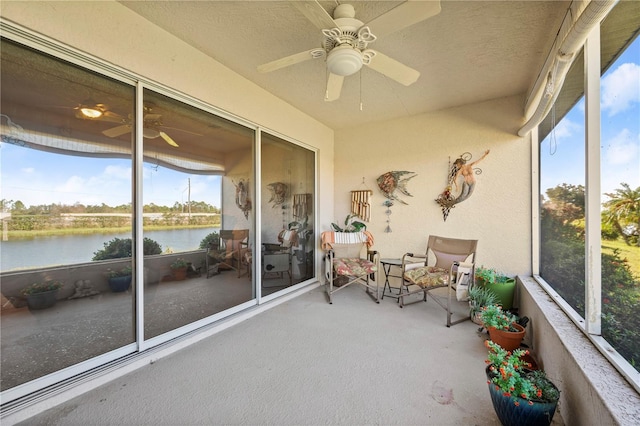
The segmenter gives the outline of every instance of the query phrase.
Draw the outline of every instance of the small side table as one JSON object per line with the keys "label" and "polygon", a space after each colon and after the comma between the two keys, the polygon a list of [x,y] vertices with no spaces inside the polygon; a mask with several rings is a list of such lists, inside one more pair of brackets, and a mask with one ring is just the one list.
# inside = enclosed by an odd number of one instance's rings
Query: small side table
{"label": "small side table", "polygon": [[394,298],[398,301],[401,293],[401,287],[398,291],[398,294],[396,295],[392,293],[389,281],[389,278],[392,277],[400,278],[402,281],[403,277],[400,275],[395,275],[391,274],[391,268],[394,266],[402,268],[402,259],[383,258],[380,260],[385,276],[385,285],[383,291],[382,298],[383,300],[385,295]]}

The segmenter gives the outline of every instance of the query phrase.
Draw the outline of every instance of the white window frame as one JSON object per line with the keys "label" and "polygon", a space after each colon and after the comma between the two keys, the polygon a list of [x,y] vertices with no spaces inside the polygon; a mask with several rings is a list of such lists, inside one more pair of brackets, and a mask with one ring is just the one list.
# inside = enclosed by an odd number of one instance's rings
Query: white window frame
{"label": "white window frame", "polygon": [[602,354],[639,393],[640,391],[640,373],[601,336],[601,307],[602,293],[601,280],[602,276],[601,253],[601,149],[600,145],[601,125],[600,97],[601,69],[600,26],[598,25],[589,33],[584,46],[585,135],[585,295],[585,318],[582,318],[540,275],[540,198],[540,141],[537,127],[531,132],[532,188],[532,270],[534,278]]}

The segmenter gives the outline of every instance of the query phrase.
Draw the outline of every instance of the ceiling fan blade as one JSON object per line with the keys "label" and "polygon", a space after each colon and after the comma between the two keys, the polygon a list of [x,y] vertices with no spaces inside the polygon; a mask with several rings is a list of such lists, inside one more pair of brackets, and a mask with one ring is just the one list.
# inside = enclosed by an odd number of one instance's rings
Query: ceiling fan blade
{"label": "ceiling fan blade", "polygon": [[263,73],[269,72],[285,67],[309,60],[324,57],[326,53],[323,49],[315,48],[310,50],[294,54],[268,63],[258,66],[257,71]]}
{"label": "ceiling fan blade", "polygon": [[305,17],[319,29],[330,29],[338,26],[326,10],[316,1],[292,1],[293,6],[297,8]]}
{"label": "ceiling fan blade", "polygon": [[164,132],[163,131],[159,131],[159,135],[170,145],[175,147],[179,147],[179,145],[168,135]]}
{"label": "ceiling fan blade", "polygon": [[116,137],[120,136],[129,132],[131,132],[131,126],[127,124],[117,126],[110,129],[105,130],[102,132],[105,136],[112,137]]}
{"label": "ceiling fan blade", "polygon": [[125,121],[124,117],[123,117],[118,114],[111,111],[105,111],[101,117],[98,118],[102,121],[104,121],[117,123],[121,123],[125,122]]}
{"label": "ceiling fan blade", "polygon": [[366,24],[377,37],[382,37],[410,26],[427,19],[440,13],[441,9],[440,1],[408,0]]}
{"label": "ceiling fan blade", "polygon": [[158,126],[161,127],[165,129],[169,129],[178,131],[190,134],[196,136],[203,136],[203,134],[175,127],[174,127],[163,125]]}
{"label": "ceiling fan blade", "polygon": [[325,97],[325,101],[330,102],[339,99],[344,79],[344,76],[337,75],[332,73],[330,73],[328,78],[326,92]]}
{"label": "ceiling fan blade", "polygon": [[375,51],[375,54],[367,65],[372,69],[406,86],[413,84],[419,78],[420,74],[418,71],[403,64],[379,52]]}
{"label": "ceiling fan blade", "polygon": [[144,115],[144,121],[158,121],[162,118],[161,114],[149,113],[148,113]]}

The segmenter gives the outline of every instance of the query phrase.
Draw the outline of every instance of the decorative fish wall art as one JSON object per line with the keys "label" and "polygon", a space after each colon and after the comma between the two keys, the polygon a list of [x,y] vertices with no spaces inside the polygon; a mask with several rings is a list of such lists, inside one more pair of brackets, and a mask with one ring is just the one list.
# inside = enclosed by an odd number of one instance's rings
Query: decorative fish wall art
{"label": "decorative fish wall art", "polygon": [[408,191],[406,187],[408,181],[418,175],[413,172],[407,171],[390,171],[377,178],[378,186],[388,199],[392,200],[396,200],[406,205],[408,204],[397,196],[396,191],[408,196],[413,196]]}
{"label": "decorative fish wall art", "polygon": [[377,184],[387,199],[382,204],[387,208],[385,212],[387,216],[387,225],[384,232],[392,232],[390,225],[391,208],[394,204],[394,200],[406,205],[409,204],[400,198],[397,193],[398,192],[407,196],[413,196],[408,191],[406,186],[409,180],[418,175],[410,171],[390,171],[377,178]]}
{"label": "decorative fish wall art", "polygon": [[288,194],[288,185],[284,183],[280,182],[275,182],[267,185],[271,195],[269,202],[273,204],[273,209],[283,204]]}

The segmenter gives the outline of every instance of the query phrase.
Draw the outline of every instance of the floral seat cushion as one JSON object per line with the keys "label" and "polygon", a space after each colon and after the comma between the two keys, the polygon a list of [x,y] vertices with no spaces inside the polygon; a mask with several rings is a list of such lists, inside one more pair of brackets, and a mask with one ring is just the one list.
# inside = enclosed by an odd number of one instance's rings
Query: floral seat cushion
{"label": "floral seat cushion", "polygon": [[333,260],[333,266],[337,275],[359,276],[376,272],[377,268],[376,264],[368,260],[359,258],[340,258]]}
{"label": "floral seat cushion", "polygon": [[409,270],[404,273],[404,278],[409,282],[424,288],[427,287],[432,287],[447,286],[449,279],[449,270],[443,268],[430,266],[426,266]]}

